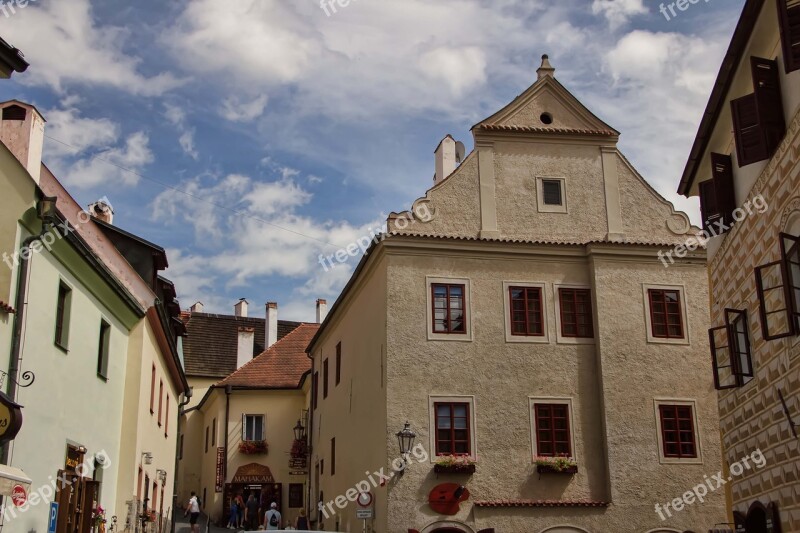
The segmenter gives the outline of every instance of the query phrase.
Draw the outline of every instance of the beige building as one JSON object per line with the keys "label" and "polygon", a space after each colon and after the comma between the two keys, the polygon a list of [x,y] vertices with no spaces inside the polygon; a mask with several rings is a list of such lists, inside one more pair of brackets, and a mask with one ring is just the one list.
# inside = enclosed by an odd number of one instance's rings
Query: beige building
{"label": "beige building", "polygon": [[682,195],[700,196],[706,228],[712,236],[708,244],[708,266],[710,280],[713,372],[718,388],[724,460],[731,468],[754,450],[761,450],[767,465],[760,471],[745,471],[728,485],[737,532],[800,532],[800,450],[797,431],[800,423],[800,164],[800,25],[800,4],[790,0],[747,0],[701,124],[678,190]]}
{"label": "beige building", "polygon": [[[617,149],[618,133],[594,115],[558,82],[545,56],[536,82],[508,105],[473,128],[475,149],[464,158],[462,146],[448,135],[437,149],[435,185],[406,212],[389,216],[389,236],[369,250],[310,345],[313,366],[311,444],[312,516],[320,528],[337,531],[430,532],[704,532],[726,521],[724,490],[710,491],[699,501],[683,504],[682,496],[722,468],[715,390],[708,369],[708,294],[704,251],[681,251],[667,269],[658,252],[683,243],[699,230],[652,189]],[[407,421],[416,441],[402,474],[398,438]],[[359,519],[358,491],[371,492],[373,518]]]}
{"label": "beige building", "polygon": [[[181,431],[180,490],[182,501],[187,501],[191,490],[199,495],[207,513],[213,522],[223,525],[228,521],[231,499],[240,493],[246,500],[251,493],[258,499],[261,517],[273,500],[277,504],[285,519],[293,522],[299,511],[307,506],[307,457],[304,447],[292,456],[298,422],[306,428],[310,382],[310,360],[304,351],[319,325],[278,320],[278,305],[267,303],[265,318],[248,317],[249,302],[242,300],[235,305],[234,315],[204,314],[202,304],[196,304],[184,316],[188,332],[184,352],[190,384],[194,387],[192,402],[183,413]],[[326,302],[320,299],[317,303],[317,316],[322,319],[326,312]]]}

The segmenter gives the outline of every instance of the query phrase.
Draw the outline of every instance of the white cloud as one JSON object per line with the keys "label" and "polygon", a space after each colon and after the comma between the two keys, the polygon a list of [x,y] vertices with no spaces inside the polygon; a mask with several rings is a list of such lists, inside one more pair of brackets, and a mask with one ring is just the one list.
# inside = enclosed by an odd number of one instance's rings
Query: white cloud
{"label": "white cloud", "polygon": [[269,99],[265,93],[250,101],[241,101],[238,97],[234,96],[226,98],[220,111],[221,116],[226,119],[233,122],[251,122],[262,115]]}
{"label": "white cloud", "polygon": [[[44,114],[47,120],[46,136],[48,136],[47,143],[46,157],[52,156],[56,157],[79,154],[93,147],[113,145],[117,140],[119,135],[119,125],[107,118],[93,119],[81,117],[78,109],[70,106],[63,109],[46,110]],[[71,98],[61,103],[66,104],[75,104],[75,99]]]}
{"label": "white cloud", "polygon": [[81,159],[67,169],[63,174],[63,180],[67,185],[77,188],[89,188],[101,185],[108,189],[114,186],[133,186],[139,182],[139,175],[143,167],[153,162],[154,157],[149,147],[149,137],[143,132],[137,132],[127,137],[124,146],[115,147],[85,158]]}
{"label": "white cloud", "polygon": [[110,86],[129,93],[146,96],[160,95],[183,83],[170,73],[163,73],[150,77],[140,74],[141,59],[130,55],[123,51],[123,47],[129,36],[129,31],[123,28],[96,25],[89,0],[71,0],[46,2],[31,4],[14,15],[12,23],[3,26],[3,37],[25,52],[26,59],[33,65],[25,74],[15,78],[21,83],[48,86],[58,92],[63,92],[67,84]]}
{"label": "white cloud", "polygon": [[593,0],[592,7],[593,14],[602,14],[608,21],[612,28],[616,28],[627,23],[629,19],[636,15],[643,14],[648,12],[647,8],[643,5],[643,0]]}
{"label": "white cloud", "polygon": [[188,126],[186,122],[186,114],[184,110],[177,106],[165,102],[165,115],[168,121],[175,126],[180,134],[178,141],[184,152],[195,160],[200,156],[195,147],[194,137],[195,133],[195,129]]}
{"label": "white cloud", "polygon": [[446,47],[441,47],[424,53],[420,59],[420,67],[430,78],[442,80],[449,88],[453,96],[459,97],[470,88],[474,88],[485,83],[487,62],[486,54],[480,48],[472,47],[457,49]]}

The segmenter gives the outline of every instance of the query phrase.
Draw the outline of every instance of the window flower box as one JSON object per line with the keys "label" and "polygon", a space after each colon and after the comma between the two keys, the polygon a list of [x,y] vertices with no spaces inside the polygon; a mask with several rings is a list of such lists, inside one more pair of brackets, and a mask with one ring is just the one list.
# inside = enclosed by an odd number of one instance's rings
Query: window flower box
{"label": "window flower box", "polygon": [[578,473],[578,467],[577,463],[574,459],[567,457],[537,457],[533,460],[536,465],[538,474],[548,473],[573,475]]}
{"label": "window flower box", "polygon": [[266,454],[268,451],[268,445],[266,441],[241,441],[239,445],[239,452],[246,455],[251,455]]}
{"label": "window flower box", "polygon": [[438,457],[434,465],[434,473],[466,474],[470,475],[475,473],[476,469],[476,461],[467,456],[455,456],[450,455]]}

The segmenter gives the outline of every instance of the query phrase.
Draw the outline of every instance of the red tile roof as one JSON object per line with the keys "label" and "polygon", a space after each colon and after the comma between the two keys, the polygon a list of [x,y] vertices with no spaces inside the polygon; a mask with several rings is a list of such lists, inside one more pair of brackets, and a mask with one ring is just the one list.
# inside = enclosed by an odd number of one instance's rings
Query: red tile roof
{"label": "red tile roof", "polygon": [[476,501],[475,504],[478,507],[567,507],[606,507],[610,504],[606,502],[587,500],[488,500],[486,501]]}
{"label": "red tile roof", "polygon": [[217,386],[222,387],[229,385],[236,387],[269,388],[282,389],[299,387],[305,374],[311,369],[311,362],[306,353],[306,349],[319,328],[319,324],[308,324],[304,323],[278,341],[271,347],[221,381]]}
{"label": "red tile roof", "polygon": [[2,301],[0,301],[0,312],[4,313],[11,314],[15,313],[15,309],[10,305]]}
{"label": "red tile roof", "polygon": [[615,136],[619,133],[609,130],[598,130],[570,128],[538,127],[510,125],[496,124],[481,124],[476,128],[487,131],[501,131],[527,133],[544,133],[566,135],[580,135],[603,136]]}

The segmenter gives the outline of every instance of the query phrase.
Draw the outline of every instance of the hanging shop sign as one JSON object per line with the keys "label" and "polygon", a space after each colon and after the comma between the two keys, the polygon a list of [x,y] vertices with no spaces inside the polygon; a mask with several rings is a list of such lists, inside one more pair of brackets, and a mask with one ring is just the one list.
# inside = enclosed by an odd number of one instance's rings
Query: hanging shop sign
{"label": "hanging shop sign", "polygon": [[218,447],[216,457],[216,475],[215,492],[218,493],[224,492],[223,491],[225,472],[225,447]]}
{"label": "hanging shop sign", "polygon": [[22,413],[22,406],[15,402],[3,392],[0,392],[0,444],[4,444],[13,440],[21,429],[23,420]]}

